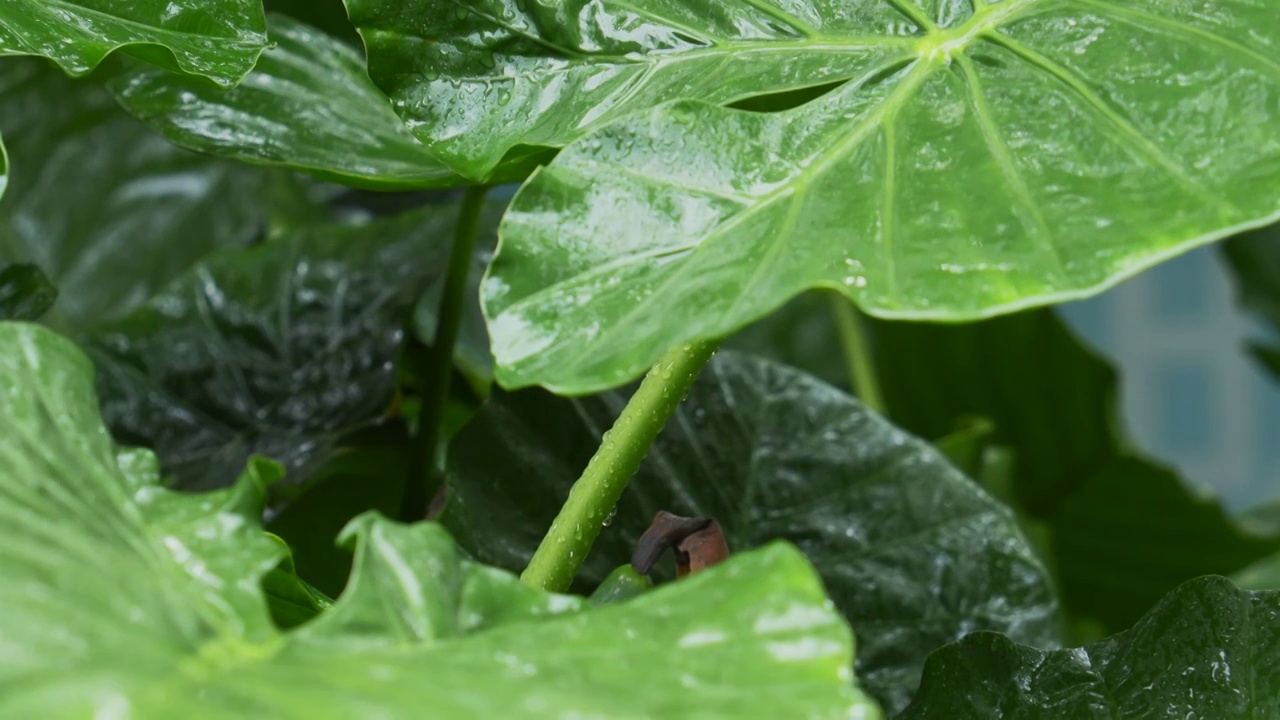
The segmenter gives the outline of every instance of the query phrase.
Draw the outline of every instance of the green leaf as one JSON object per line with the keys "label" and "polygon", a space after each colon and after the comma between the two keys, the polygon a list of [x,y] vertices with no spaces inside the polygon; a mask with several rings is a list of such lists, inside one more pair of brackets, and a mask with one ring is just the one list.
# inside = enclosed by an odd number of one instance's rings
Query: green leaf
{"label": "green leaf", "polygon": [[258,580],[280,560],[280,549],[260,531],[262,488],[252,471],[234,488],[207,495],[176,494],[158,487],[146,453],[117,454],[96,410],[90,361],[69,342],[41,327],[0,323],[0,412],[7,429],[0,437],[0,514],[7,530],[0,565],[0,716],[11,717],[191,716],[436,717],[696,716],[733,718],[760,712],[772,717],[877,718],[879,712],[851,684],[852,638],[826,599],[817,576],[794,549],[778,544],[733,559],[718,568],[618,605],[590,609],[583,601],[533,590],[506,573],[465,561],[441,526],[425,523],[405,527],[368,514],[350,527],[344,539],[356,542],[356,563],[349,590],[317,619],[289,634],[272,627]]}
{"label": "green leaf", "polygon": [[1241,591],[1222,578],[1207,577],[1187,583],[1167,597],[1131,630],[1085,648],[1044,651],[1022,646],[994,633],[977,633],[939,651],[929,658],[920,693],[898,720],[1011,720],[1015,718],[1069,718],[1073,720],[1110,720],[1117,718],[1264,718],[1280,716],[1280,666],[1270,660],[1280,645],[1280,593]]}
{"label": "green leaf", "polygon": [[58,290],[36,266],[27,264],[11,264],[0,270],[0,320],[32,320],[38,318],[56,301]]}
{"label": "green leaf", "polygon": [[[914,690],[924,658],[935,648],[976,629],[998,629],[1035,644],[1053,643],[1056,605],[1044,570],[1017,531],[1008,510],[982,492],[928,445],[904,434],[833,388],[787,368],[723,352],[713,360],[660,436],[583,567],[582,589],[600,582],[618,565],[629,561],[635,543],[657,510],[718,519],[734,552],[782,538],[797,544],[817,569],[836,604],[854,626],[860,640],[859,677],[888,710],[903,706]],[[479,560],[509,568],[523,568],[568,492],[628,397],[620,392],[570,400],[533,390],[510,394],[496,392],[476,418],[453,439],[448,456],[449,500],[441,519]]]}
{"label": "green leaf", "polygon": [[53,59],[67,74],[82,75],[94,69],[108,54],[118,49],[161,66],[203,77],[228,87],[239,81],[252,67],[267,43],[265,20],[260,0],[11,0],[0,8],[0,55],[37,55]]}
{"label": "green leaf", "polygon": [[1233,574],[1231,578],[1234,583],[1243,588],[1254,590],[1280,590],[1280,552],[1261,560]]}
{"label": "green leaf", "polygon": [[[770,73],[755,67],[704,73],[688,99],[627,117],[575,141],[520,189],[501,227],[503,242],[484,292],[499,380],[507,388],[538,384],[573,394],[606,388],[636,377],[670,347],[698,339],[724,337],[809,288],[834,287],[874,316],[964,321],[1092,294],[1177,253],[1280,217],[1280,107],[1280,22],[1272,9],[1252,0],[1216,0],[1208,10],[1194,3],[1031,0],[959,3],[864,2],[853,8],[825,1],[677,4],[650,2],[593,4],[581,27],[631,41],[637,54],[659,52],[646,43],[664,18],[680,17],[699,36],[706,18],[769,14],[795,32],[782,44],[763,39],[753,46],[782,68],[830,64],[851,81],[821,98],[785,112],[765,114],[716,106],[714,87],[767,86]],[[456,132],[471,106],[461,105],[439,132]]]}
{"label": "green leaf", "polygon": [[390,406],[396,385],[395,361],[410,312],[428,276],[443,272],[457,207],[442,205],[359,226],[316,225],[297,228],[262,246],[210,255],[136,312],[97,333],[85,343],[99,370],[104,416],[121,442],[155,448],[166,470],[182,488],[206,489],[228,484],[251,455],[264,455],[285,464],[294,488],[327,459],[338,437],[383,417]]}
{"label": "green leaf", "polygon": [[[1007,472],[988,462],[968,472],[1016,510],[1021,525],[1055,575],[1062,601],[1072,620],[1101,620],[1104,631],[1123,631],[1176,586],[1201,574],[1229,574],[1280,548],[1280,530],[1247,527],[1228,516],[1218,501],[1168,468],[1132,449],[1116,415],[1116,374],[1109,364],[1079,341],[1051,311],[1034,311],[963,325],[870,321],[867,328],[874,347],[877,375],[892,420],[911,433],[936,440],[940,447],[954,444],[979,416],[993,422],[995,432],[987,440],[1010,451]],[[803,297],[730,342],[808,368],[836,367],[831,358],[840,356],[837,335],[814,295]]]}
{"label": "green leaf", "polygon": [[349,522],[362,513],[373,510],[389,517],[398,516],[412,457],[417,453],[412,438],[402,422],[384,422],[335,441],[331,457],[308,478],[306,491],[283,508],[269,522],[267,528],[284,539],[290,547],[299,573],[318,589],[332,596],[341,594],[349,575],[353,558],[350,548],[335,544],[333,540]]}
{"label": "green leaf", "polygon": [[1013,449],[1012,501],[1033,518],[1049,523],[1051,553],[1048,563],[1056,569],[1063,604],[1073,616],[1098,619],[1112,632],[1127,628],[1163,596],[1196,575],[1231,573],[1280,547],[1280,534],[1257,535],[1235,524],[1215,498],[1189,484],[1174,471],[1134,451],[1116,416],[1116,373],[1105,360],[1083,345],[1051,311],[1036,311],[960,326],[883,322],[873,323],[878,375],[893,418],[909,430],[929,437],[952,431],[959,419],[977,414],[991,419],[998,429],[994,441]]}
{"label": "green leaf", "polygon": [[342,40],[353,47],[359,47],[362,41],[348,18],[346,9],[342,0],[264,0],[264,6],[268,13],[279,13],[289,15]]}
{"label": "green leaf", "polygon": [[1280,332],[1280,225],[1274,225],[1233,238],[1222,246],[1223,253],[1235,278],[1238,303],[1247,311],[1257,316],[1269,325],[1273,336],[1267,345],[1254,344],[1249,348],[1258,361],[1275,377],[1280,378],[1280,348],[1276,347],[1276,334]]}
{"label": "green leaf", "polygon": [[384,95],[369,80],[361,56],[342,42],[285,15],[270,17],[272,47],[265,52],[252,72],[234,89],[221,89],[195,79],[140,65],[112,80],[113,94],[128,111],[171,140],[187,148],[257,164],[282,165],[338,183],[376,189],[412,189],[455,185],[464,182],[436,160],[405,127]]}
{"label": "green leaf", "polygon": [[75,334],[134,309],[211,250],[246,245],[259,237],[265,220],[262,173],[235,163],[211,159],[175,147],[122,112],[97,79],[71,80],[46,62],[33,59],[6,59],[0,66],[0,129],[11,142],[11,156],[16,172],[0,207],[0,263],[35,263],[61,291],[57,304],[44,321]]}

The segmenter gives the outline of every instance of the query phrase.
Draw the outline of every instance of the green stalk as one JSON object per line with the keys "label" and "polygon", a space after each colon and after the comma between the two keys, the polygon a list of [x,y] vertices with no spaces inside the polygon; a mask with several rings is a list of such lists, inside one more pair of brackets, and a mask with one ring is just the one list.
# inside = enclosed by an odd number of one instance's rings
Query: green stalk
{"label": "green stalk", "polygon": [[426,517],[429,500],[439,488],[440,479],[436,459],[445,406],[448,400],[453,373],[453,356],[465,304],[467,284],[487,188],[483,186],[474,186],[467,189],[460,209],[438,312],[438,322],[435,338],[424,363],[422,404],[419,412],[415,454],[411,460],[401,505],[401,519],[409,523]]}
{"label": "green stalk", "polygon": [[571,490],[569,496],[521,577],[524,584],[555,592],[565,591],[580,568],[609,515],[663,427],[684,397],[718,346],[718,341],[703,341],[689,344],[668,352],[652,367],[611,428],[603,437],[601,445]]}
{"label": "green stalk", "polygon": [[887,407],[881,391],[875,369],[874,361],[866,334],[864,320],[851,301],[838,291],[832,291],[830,298],[840,340],[845,357],[849,367],[849,375],[854,393],[866,407],[882,415]]}

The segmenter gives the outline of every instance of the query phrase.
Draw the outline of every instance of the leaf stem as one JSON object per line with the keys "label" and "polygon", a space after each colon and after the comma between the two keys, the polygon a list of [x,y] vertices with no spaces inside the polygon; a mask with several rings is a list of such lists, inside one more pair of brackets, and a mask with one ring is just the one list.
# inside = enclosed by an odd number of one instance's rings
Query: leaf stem
{"label": "leaf stem", "polygon": [[849,375],[854,393],[867,408],[882,415],[887,407],[882,394],[876,372],[873,358],[865,330],[864,319],[850,300],[838,291],[831,291],[830,296],[832,308],[843,352],[849,367]]}
{"label": "leaf stem", "polygon": [[555,592],[566,591],[601,531],[603,524],[665,424],[684,397],[718,346],[719,341],[699,341],[669,351],[650,370],[609,431],[604,434],[599,448],[581,475],[521,577],[527,585]]}
{"label": "leaf stem", "polygon": [[437,455],[445,407],[449,397],[454,365],[453,356],[463,313],[468,279],[477,238],[487,186],[472,186],[467,189],[460,208],[439,308],[436,334],[424,364],[422,405],[419,412],[416,450],[410,464],[401,505],[401,519],[407,522],[421,520],[426,516],[430,497],[438,488],[440,481]]}

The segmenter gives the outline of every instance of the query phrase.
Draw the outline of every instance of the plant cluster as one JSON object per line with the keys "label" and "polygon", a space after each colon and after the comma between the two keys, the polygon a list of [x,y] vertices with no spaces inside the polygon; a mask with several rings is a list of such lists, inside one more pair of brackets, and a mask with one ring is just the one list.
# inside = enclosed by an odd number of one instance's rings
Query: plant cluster
{"label": "plant cluster", "polygon": [[[1048,305],[1091,295],[1181,252],[1222,239],[1245,306],[1274,329],[1280,322],[1280,137],[1280,14],[1256,0],[300,0],[8,0],[0,19],[0,489],[0,717],[881,718],[1280,718],[1280,513],[1273,504],[1234,516],[1128,442],[1115,416],[1116,373],[1067,330]],[[1280,350],[1264,342],[1253,352],[1280,377]]]}

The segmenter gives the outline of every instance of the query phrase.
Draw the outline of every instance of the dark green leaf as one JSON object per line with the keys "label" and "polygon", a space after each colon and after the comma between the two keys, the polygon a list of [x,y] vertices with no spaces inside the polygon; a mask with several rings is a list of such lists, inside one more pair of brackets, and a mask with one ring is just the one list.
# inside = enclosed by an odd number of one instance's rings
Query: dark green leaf
{"label": "dark green leaf", "polygon": [[[1191,487],[1174,472],[1134,452],[1118,428],[1115,412],[1116,374],[1108,364],[1079,341],[1052,312],[1036,310],[963,326],[874,321],[869,326],[875,351],[878,378],[892,418],[909,431],[947,445],[976,417],[989,419],[996,427],[990,442],[1010,450],[1002,471],[988,461],[978,470],[969,469],[994,494],[1014,507],[1025,531],[1057,577],[1059,591],[1073,621],[1100,620],[1104,631],[1116,632],[1130,626],[1159,599],[1185,581],[1203,574],[1229,574],[1280,547],[1280,531],[1251,531],[1230,519],[1216,500]],[[840,353],[835,330],[813,298],[805,297],[745,332],[735,343],[805,367],[827,367]]]}
{"label": "dark green leaf", "polygon": [[360,46],[361,40],[355,29],[349,20],[343,0],[265,0],[264,5],[268,13],[279,13],[288,15],[303,21],[353,46]]}
{"label": "dark green leaf", "polygon": [[322,591],[332,596],[340,594],[348,578],[352,563],[351,548],[335,544],[333,540],[352,519],[366,511],[375,510],[388,517],[398,515],[411,458],[416,452],[412,439],[402,422],[386,422],[336,441],[332,456],[309,478],[307,490],[269,522],[268,529],[288,542],[300,574]]}
{"label": "dark green leaf", "polygon": [[98,367],[105,417],[120,441],[154,448],[179,487],[218,488],[233,479],[248,457],[256,453],[284,463],[295,486],[326,460],[337,438],[386,414],[396,386],[395,360],[403,339],[403,327],[427,277],[443,271],[457,207],[443,205],[360,226],[315,226],[298,228],[263,246],[211,255],[135,313],[94,335],[87,346]]}
{"label": "dark green leaf", "polygon": [[[1280,333],[1280,225],[1273,225],[1232,239],[1223,245],[1223,252],[1235,277],[1238,302],[1246,310],[1256,315],[1270,326],[1273,336]],[[1273,376],[1280,378],[1280,348],[1275,347],[1275,337],[1266,345],[1255,344],[1250,347],[1252,353]]]}
{"label": "dark green leaf", "polygon": [[[1257,0],[1217,0],[1210,5],[1160,0],[1014,0],[917,4],[910,2],[614,2],[602,0],[559,10],[530,2],[528,15],[612,58],[631,51],[616,77],[636,96],[664,75],[648,67],[697,68],[681,51],[727,59],[724,67],[680,75],[662,97],[694,98],[623,118],[573,142],[521,188],[503,222],[503,243],[484,290],[499,381],[507,388],[538,384],[575,394],[610,387],[636,377],[668,349],[696,339],[724,337],[812,287],[836,288],[875,316],[963,321],[1092,294],[1177,253],[1280,217],[1280,16]],[[715,105],[725,91],[761,91],[785,70],[798,72],[811,82],[851,78],[826,96],[786,112],[762,114]],[[708,31],[714,20],[741,20],[758,38],[746,52]],[[452,138],[479,105],[456,99],[430,127]],[[399,92],[403,112],[439,98],[413,75],[411,90]],[[545,58],[561,45],[539,51],[513,39],[511,47]],[[545,93],[575,88],[558,74]],[[489,143],[493,134],[481,131],[465,137]],[[505,87],[495,81],[484,87],[500,98]],[[773,19],[772,32],[750,19]],[[552,60],[572,70],[577,58]],[[405,19],[378,28],[409,27]]]}
{"label": "dark green leaf", "polygon": [[125,114],[95,79],[72,81],[47,62],[31,59],[6,59],[0,66],[0,128],[10,140],[11,157],[16,173],[0,206],[0,263],[34,263],[62,292],[46,323],[77,333],[137,307],[211,250],[245,245],[260,237],[264,223],[262,173],[235,163],[210,159],[173,146]]}
{"label": "dark green leaf", "polygon": [[54,304],[59,292],[37,266],[26,264],[11,264],[0,270],[0,320],[33,320],[38,318]]}
{"label": "dark green leaf", "polygon": [[1044,651],[1020,645],[993,633],[977,633],[936,652],[927,663],[920,693],[898,720],[1012,720],[1017,719],[1112,720],[1120,718],[1270,718],[1280,716],[1280,665],[1272,661],[1280,647],[1280,592],[1243,592],[1224,579],[1209,577],[1187,583],[1168,596],[1131,630],[1085,648]]}
{"label": "dark green leaf", "polygon": [[[582,569],[584,588],[601,581],[618,565],[629,561],[634,544],[658,510],[718,519],[735,553],[781,537],[797,544],[816,566],[835,602],[855,626],[860,640],[859,677],[888,708],[902,707],[913,691],[925,657],[931,650],[976,629],[998,629],[1035,644],[1053,641],[1055,605],[1044,570],[1016,530],[1009,512],[978,489],[929,446],[897,430],[838,391],[790,369],[726,353],[713,361],[661,435]],[[497,393],[451,444],[448,457],[449,499],[442,520],[478,559],[510,568],[523,567],[592,453],[626,401],[624,392],[571,400],[532,390],[513,394]]]}
{"label": "dark green leaf", "polygon": [[299,576],[287,545],[281,538],[269,535],[281,545],[281,552],[285,555],[279,565],[264,575],[261,582],[269,611],[276,625],[282,629],[293,628],[315,618],[334,603],[332,599],[308,583]]}
{"label": "dark green leaf", "polygon": [[51,58],[69,74],[80,75],[92,70],[110,53],[118,48],[162,66],[203,77],[223,85],[233,85],[251,69],[267,42],[265,20],[260,0],[9,0],[0,7],[0,55],[36,55]]}
{"label": "dark green leaf", "polygon": [[339,41],[288,16],[275,15],[270,18],[273,47],[266,51],[254,69],[236,89],[221,89],[195,79],[140,65],[112,80],[112,90],[123,106],[154,129],[184,147],[258,164],[282,165],[339,183],[378,189],[409,189],[455,185],[464,182],[435,159],[405,127],[384,95],[369,81],[361,56]]}
{"label": "dark green leaf", "polygon": [[496,718],[747,716],[877,719],[878,711],[851,683],[852,638],[825,596],[817,576],[794,549],[779,544],[737,557],[710,571],[619,605],[591,608],[583,600],[534,591],[506,573],[463,560],[447,533],[436,524],[400,525],[366,514],[344,534],[356,544],[354,573],[348,591],[319,617],[290,634],[273,627],[258,580],[280,560],[280,550],[261,532],[262,468],[252,468],[236,487],[207,495],[176,494],[156,486],[155,460],[141,451],[117,455],[97,412],[90,361],[69,342],[38,326],[2,323],[0,332],[0,500],[5,536],[0,565],[0,716],[19,718],[141,717]]}

